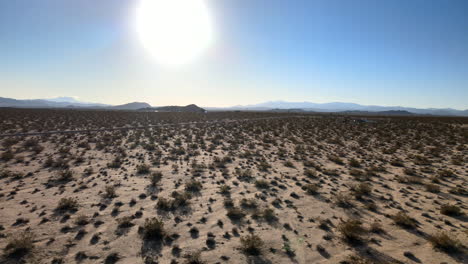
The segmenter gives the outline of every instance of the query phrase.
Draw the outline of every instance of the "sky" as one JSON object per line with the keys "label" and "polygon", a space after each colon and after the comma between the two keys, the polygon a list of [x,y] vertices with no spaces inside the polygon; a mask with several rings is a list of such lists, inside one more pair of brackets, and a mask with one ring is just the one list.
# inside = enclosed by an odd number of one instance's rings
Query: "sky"
{"label": "sky", "polygon": [[279,100],[301,102],[349,102],[371,105],[468,109],[468,4],[467,0],[390,0],[386,1],[364,0],[205,0],[212,17],[214,32],[214,41],[202,54],[188,64],[171,67],[157,63],[140,41],[135,25],[137,10],[141,0],[16,0],[0,2],[0,97],[23,99],[49,98],[65,96],[77,97],[80,101],[120,104],[136,101],[147,102],[153,105],[183,105],[193,103],[202,106],[223,106],[244,105]]}

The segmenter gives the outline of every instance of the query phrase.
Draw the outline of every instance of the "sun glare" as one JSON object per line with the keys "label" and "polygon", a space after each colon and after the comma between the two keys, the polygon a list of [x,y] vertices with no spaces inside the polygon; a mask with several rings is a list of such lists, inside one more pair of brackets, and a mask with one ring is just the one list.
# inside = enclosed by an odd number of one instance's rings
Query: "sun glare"
{"label": "sun glare", "polygon": [[206,49],[210,46],[213,40],[213,28],[211,16],[207,6],[204,0],[141,0],[137,10],[137,31],[140,39],[143,45],[156,60],[158,63],[166,65],[182,65],[188,63],[196,58]]}

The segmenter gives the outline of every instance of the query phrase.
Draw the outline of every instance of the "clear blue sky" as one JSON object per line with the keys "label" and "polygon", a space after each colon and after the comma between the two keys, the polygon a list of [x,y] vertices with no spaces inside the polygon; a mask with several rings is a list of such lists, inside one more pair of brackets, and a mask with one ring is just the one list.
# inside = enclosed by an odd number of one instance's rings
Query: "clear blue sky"
{"label": "clear blue sky", "polygon": [[47,98],[61,96],[75,96],[84,101],[118,104],[134,101],[145,101],[155,105],[182,104],[194,103],[204,106],[223,106],[257,103],[272,100],[326,102],[338,101],[365,104],[423,107],[449,107],[468,110],[468,1],[464,0],[268,0],[206,0],[214,17],[216,37],[214,45],[195,61],[176,69],[163,67],[152,60],[137,38],[135,30],[135,10],[139,0],[16,0],[0,2],[0,96],[18,98]]}

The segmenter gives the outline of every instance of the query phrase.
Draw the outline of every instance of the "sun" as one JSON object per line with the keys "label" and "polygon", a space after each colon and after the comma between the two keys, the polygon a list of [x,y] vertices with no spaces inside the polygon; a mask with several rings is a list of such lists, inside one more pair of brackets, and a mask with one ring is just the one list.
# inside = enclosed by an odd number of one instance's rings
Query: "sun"
{"label": "sun", "polygon": [[205,1],[207,0],[141,0],[137,8],[136,21],[136,29],[143,46],[145,47],[158,63],[166,65],[181,65],[186,64],[192,61],[196,58],[212,44],[213,40],[213,27],[211,15]]}

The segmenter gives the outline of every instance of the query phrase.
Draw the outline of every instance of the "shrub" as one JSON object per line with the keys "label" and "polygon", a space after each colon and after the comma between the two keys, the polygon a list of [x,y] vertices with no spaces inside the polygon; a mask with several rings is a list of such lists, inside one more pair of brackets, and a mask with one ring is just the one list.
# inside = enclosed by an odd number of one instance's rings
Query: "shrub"
{"label": "shrub", "polygon": [[78,225],[83,226],[88,224],[89,222],[88,216],[84,215],[81,215],[77,216],[75,220],[75,224]]}
{"label": "shrub", "polygon": [[294,168],[294,164],[290,161],[286,161],[285,163],[284,161],[284,165],[285,167]]}
{"label": "shrub", "polygon": [[219,187],[220,191],[221,194],[226,195],[230,194],[230,188],[231,190],[230,186],[226,185],[223,185]]}
{"label": "shrub", "polygon": [[425,187],[427,191],[434,193],[439,193],[440,191],[440,187],[438,185],[434,184],[426,184]]}
{"label": "shrub", "polygon": [[113,198],[117,196],[116,194],[116,190],[115,186],[111,185],[106,185],[104,191],[105,191],[104,196],[106,198]]}
{"label": "shrub", "polygon": [[361,164],[357,159],[353,158],[349,160],[349,165],[352,167],[358,168],[361,167]]}
{"label": "shrub", "polygon": [[255,185],[257,188],[264,189],[268,189],[269,187],[269,182],[265,180],[257,180],[255,181]]}
{"label": "shrub", "polygon": [[437,248],[447,252],[458,252],[461,247],[461,242],[457,240],[452,238],[452,236],[444,232],[443,232],[430,236],[429,239],[430,243],[432,244],[434,248]]}
{"label": "shrub", "polygon": [[150,171],[150,166],[146,164],[142,164],[138,165],[136,169],[137,169],[137,173],[140,174],[148,174]]}
{"label": "shrub", "polygon": [[4,152],[0,155],[0,159],[5,160],[3,161],[8,161],[14,158],[14,153],[10,150],[8,150]]}
{"label": "shrub", "polygon": [[160,239],[164,238],[165,234],[164,225],[163,221],[157,218],[152,218],[150,219],[146,219],[142,229],[143,234],[146,239]]}
{"label": "shrub", "polygon": [[370,231],[374,233],[384,233],[384,231],[382,225],[378,222],[373,222],[370,226]]}
{"label": "shrub", "polygon": [[232,220],[239,220],[246,216],[245,215],[245,214],[240,208],[234,207],[227,209],[227,216]]}
{"label": "shrub", "polygon": [[163,197],[162,197],[158,199],[156,206],[158,209],[168,211],[173,209],[171,201]]}
{"label": "shrub", "polygon": [[187,260],[183,263],[188,264],[202,264],[206,263],[202,260],[201,259],[201,252],[193,252],[195,253],[190,253],[184,256],[184,258]]}
{"label": "shrub", "polygon": [[256,209],[258,206],[256,199],[252,198],[249,199],[243,198],[240,203],[242,207],[250,209]]}
{"label": "shrub", "polygon": [[11,257],[17,258],[21,258],[30,253],[34,246],[34,234],[30,232],[26,231],[16,235],[9,239],[6,246],[4,250],[6,256]]}
{"label": "shrub", "polygon": [[365,195],[369,195],[372,191],[371,185],[366,183],[359,183],[361,184],[352,187],[353,195],[354,193],[355,197],[360,198]]}
{"label": "shrub", "polygon": [[133,226],[132,219],[133,221],[132,217],[128,216],[127,216],[117,219],[118,227],[121,228],[128,228]]}
{"label": "shrub", "polygon": [[442,205],[440,209],[440,213],[446,215],[453,216],[457,216],[462,215],[462,211],[461,208],[455,205],[454,205],[444,204],[446,205]]}
{"label": "shrub", "polygon": [[349,195],[341,193],[338,193],[335,198],[335,202],[339,207],[348,208],[353,206],[353,204],[351,202],[351,197]]}
{"label": "shrub", "polygon": [[361,241],[362,239],[361,235],[362,236],[366,231],[367,230],[362,227],[362,225],[361,221],[352,219],[343,222],[338,226],[338,230],[343,236],[343,238],[349,241]]}
{"label": "shrub", "polygon": [[415,220],[406,214],[402,212],[400,212],[398,213],[392,217],[394,221],[396,224],[405,228],[416,228],[417,226],[417,224]]}
{"label": "shrub", "polygon": [[328,158],[331,161],[339,165],[344,165],[344,163],[342,159],[337,156],[333,155],[329,155]]}
{"label": "shrub", "polygon": [[182,192],[173,191],[171,195],[174,199],[171,206],[173,210],[175,210],[179,207],[182,206],[186,206],[190,205],[190,200],[192,197],[192,195],[188,192]]}
{"label": "shrub", "polygon": [[162,174],[160,171],[155,171],[157,172],[153,172],[150,177],[150,181],[152,186],[156,186],[161,180],[163,175]]}
{"label": "shrub", "polygon": [[194,180],[192,180],[187,182],[186,182],[185,186],[185,190],[192,192],[197,192],[201,191],[202,187],[202,183],[198,181]]}
{"label": "shrub", "polygon": [[264,219],[268,222],[274,222],[278,219],[275,214],[274,210],[270,208],[267,208],[263,210],[261,214]]}
{"label": "shrub", "polygon": [[315,171],[311,169],[305,169],[304,171],[304,175],[309,178],[317,178],[317,174],[316,171]]}
{"label": "shrub", "polygon": [[452,171],[447,169],[443,169],[443,170],[438,171],[438,175],[442,178],[455,176],[455,173]]}
{"label": "shrub", "polygon": [[303,190],[305,190],[307,194],[312,195],[313,195],[317,194],[320,187],[318,184],[308,184],[304,186],[303,185]]}
{"label": "shrub", "polygon": [[254,234],[251,234],[240,238],[241,246],[241,251],[249,255],[260,255],[262,252],[262,248],[264,244],[264,243],[260,237]]}
{"label": "shrub", "polygon": [[67,170],[60,171],[57,176],[57,181],[62,182],[67,182],[72,180],[73,178],[73,173],[72,171],[67,169]]}
{"label": "shrub", "polygon": [[77,210],[79,206],[78,202],[76,198],[68,197],[70,198],[61,198],[58,203],[57,210],[64,211],[73,211]]}

